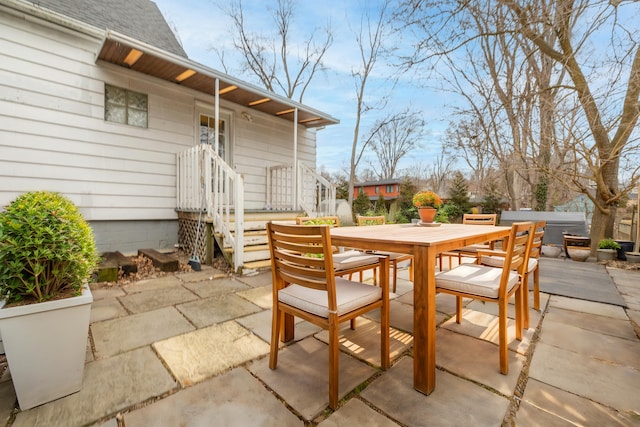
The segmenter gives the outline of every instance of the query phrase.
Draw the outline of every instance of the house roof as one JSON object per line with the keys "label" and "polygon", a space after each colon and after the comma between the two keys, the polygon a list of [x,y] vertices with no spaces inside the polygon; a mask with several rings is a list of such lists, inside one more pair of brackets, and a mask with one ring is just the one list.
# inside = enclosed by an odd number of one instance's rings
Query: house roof
{"label": "house roof", "polygon": [[104,30],[113,30],[187,59],[186,53],[165,20],[161,12],[155,3],[149,0],[39,0],[31,2],[38,6],[46,8]]}
{"label": "house roof", "polygon": [[[155,4],[149,0],[39,0],[35,1],[19,0],[7,0],[19,8],[60,25],[95,36],[97,28],[103,39],[103,43],[96,57],[97,61],[101,60],[201,92],[212,95],[218,81],[219,98],[293,122],[297,113],[297,123],[309,128],[337,124],[338,120],[327,114],[245,82],[193,61],[188,58]],[[131,53],[136,53],[135,60],[130,57]],[[88,24],[90,28],[80,24]]]}
{"label": "house roof", "polygon": [[379,185],[384,185],[397,184],[401,183],[401,180],[397,179],[387,179],[383,180],[373,181],[369,181],[362,183],[358,183],[354,184],[354,187],[361,187]]}

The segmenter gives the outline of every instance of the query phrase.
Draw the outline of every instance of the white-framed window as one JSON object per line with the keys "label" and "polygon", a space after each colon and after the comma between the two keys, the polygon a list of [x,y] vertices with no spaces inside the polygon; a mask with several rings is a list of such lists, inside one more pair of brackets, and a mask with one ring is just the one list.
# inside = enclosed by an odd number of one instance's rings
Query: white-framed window
{"label": "white-framed window", "polygon": [[386,193],[394,193],[395,191],[395,185],[387,185],[386,188]]}
{"label": "white-framed window", "polygon": [[148,128],[148,96],[149,95],[110,85],[105,83],[105,121],[118,123],[145,128]]}

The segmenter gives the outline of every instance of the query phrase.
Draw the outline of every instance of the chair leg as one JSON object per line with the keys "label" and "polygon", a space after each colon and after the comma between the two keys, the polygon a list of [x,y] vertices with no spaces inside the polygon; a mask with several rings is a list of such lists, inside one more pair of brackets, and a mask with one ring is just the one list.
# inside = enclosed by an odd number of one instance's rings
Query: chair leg
{"label": "chair leg", "polygon": [[505,375],[509,374],[508,373],[508,353],[507,328],[507,300],[502,301],[502,300],[498,302],[499,308],[499,346],[500,372]]}
{"label": "chair leg", "polygon": [[524,321],[523,305],[522,302],[524,298],[528,298],[528,295],[525,295],[521,286],[516,289],[515,298],[515,302],[516,324],[516,339],[520,341],[522,340],[522,332]]}
{"label": "chair leg", "polygon": [[414,265],[413,259],[410,259],[409,264],[409,274],[410,280],[413,284],[414,280]]}
{"label": "chair leg", "polygon": [[397,292],[396,291],[397,277],[397,261],[391,261],[393,269],[393,293]]}
{"label": "chair leg", "polygon": [[534,307],[537,311],[540,311],[540,305],[539,284],[539,267],[537,267],[534,271]]}
{"label": "chair leg", "polygon": [[272,329],[271,333],[270,354],[269,368],[273,370],[277,367],[277,361],[278,357],[279,345],[280,331],[282,323],[282,311],[278,310],[277,305],[272,308]]}
{"label": "chair leg", "polygon": [[334,319],[329,319],[329,397],[329,405],[331,409],[336,410],[338,406],[339,378],[339,351],[338,347],[339,343],[338,338],[338,323],[333,315]]}
{"label": "chair leg", "polygon": [[523,276],[522,287],[522,293],[521,291],[522,296],[521,300],[523,315],[522,321],[523,325],[522,325],[524,329],[529,329],[530,325],[529,306],[529,294],[528,287],[529,275],[527,271]]}
{"label": "chair leg", "polygon": [[381,370],[387,370],[390,365],[390,325],[389,310],[389,306],[390,305],[386,304],[381,307]]}
{"label": "chair leg", "polygon": [[352,318],[350,321],[350,328],[351,330],[355,330],[356,328],[357,321],[355,320],[358,318]]}
{"label": "chair leg", "polygon": [[462,319],[462,303],[463,301],[461,296],[456,296],[456,321],[459,325],[461,323]]}

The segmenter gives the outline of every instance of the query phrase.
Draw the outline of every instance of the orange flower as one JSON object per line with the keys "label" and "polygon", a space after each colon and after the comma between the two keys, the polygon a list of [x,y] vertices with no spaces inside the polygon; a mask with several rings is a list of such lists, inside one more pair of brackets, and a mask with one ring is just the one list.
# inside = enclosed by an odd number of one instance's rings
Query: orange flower
{"label": "orange flower", "polygon": [[423,207],[430,207],[437,208],[442,205],[442,201],[439,196],[435,193],[431,191],[424,191],[415,194],[412,199],[414,206],[418,208]]}

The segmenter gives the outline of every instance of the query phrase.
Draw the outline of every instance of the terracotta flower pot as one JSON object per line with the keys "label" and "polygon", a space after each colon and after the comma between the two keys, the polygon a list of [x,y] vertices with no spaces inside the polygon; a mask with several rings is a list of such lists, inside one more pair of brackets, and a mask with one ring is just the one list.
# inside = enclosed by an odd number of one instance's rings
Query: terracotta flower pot
{"label": "terracotta flower pot", "polygon": [[420,218],[423,223],[429,223],[433,222],[437,211],[435,208],[429,207],[420,207],[418,210]]}

